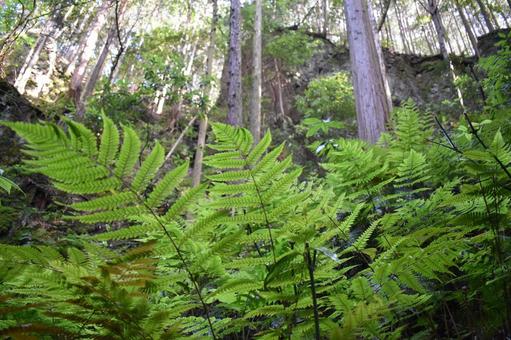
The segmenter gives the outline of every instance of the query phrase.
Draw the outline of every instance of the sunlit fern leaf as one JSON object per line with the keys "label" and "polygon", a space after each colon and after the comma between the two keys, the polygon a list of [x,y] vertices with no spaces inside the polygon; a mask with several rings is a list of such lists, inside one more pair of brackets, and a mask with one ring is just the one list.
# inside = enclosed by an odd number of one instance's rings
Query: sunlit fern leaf
{"label": "sunlit fern leaf", "polygon": [[366,247],[369,240],[372,235],[377,227],[378,227],[380,220],[377,220],[370,225],[357,239],[351,246],[351,247],[347,249],[354,249],[358,251],[362,250]]}
{"label": "sunlit fern leaf", "polygon": [[136,200],[136,194],[130,191],[121,192],[106,196],[99,197],[88,201],[77,202],[70,205],[74,210],[87,211],[108,210],[120,207],[128,204]]}
{"label": "sunlit fern leaf", "polygon": [[395,181],[395,187],[412,187],[418,184],[427,182],[430,178],[429,172],[430,170],[425,158],[424,155],[414,150],[410,150],[401,163],[398,167],[397,172],[399,176]]}
{"label": "sunlit fern leaf", "polygon": [[159,183],[155,187],[150,194],[145,203],[150,207],[155,207],[160,206],[163,201],[169,196],[176,187],[183,179],[187,175],[189,163],[185,162],[173,170],[167,173]]}
{"label": "sunlit fern leaf", "polygon": [[102,118],[104,122],[103,125],[103,131],[101,135],[101,140],[99,149],[98,162],[103,165],[108,166],[112,160],[114,160],[118,150],[119,140],[119,133],[116,126],[110,118],[103,114]]}
{"label": "sunlit fern leaf", "polygon": [[270,131],[268,130],[264,135],[263,137],[255,147],[251,150],[246,159],[247,164],[250,166],[254,165],[266,151],[270,146],[271,145],[272,137]]}
{"label": "sunlit fern leaf", "polygon": [[77,146],[82,148],[90,158],[96,156],[98,152],[97,147],[97,139],[94,133],[82,124],[66,118],[64,120],[69,127],[71,135],[75,138],[79,144]]}
{"label": "sunlit fern leaf", "polygon": [[228,151],[228,150],[240,152],[243,155],[247,155],[252,146],[253,142],[253,138],[249,131],[245,129],[240,129],[234,126],[226,124],[212,123],[212,128],[216,138],[216,143],[209,146],[216,150],[221,151]]}
{"label": "sunlit fern leaf", "polygon": [[[119,154],[119,135],[116,127],[110,118],[103,116],[103,131],[98,152],[94,134],[81,124],[67,120],[68,132],[53,124],[35,124],[2,122],[28,141],[26,146],[32,159],[25,160],[33,172],[39,172],[51,178],[56,188],[72,194],[93,195],[88,201],[71,203],[70,208],[84,212],[69,218],[86,223],[110,223],[115,221],[124,222],[138,221],[144,215],[155,217],[153,209],[161,206],[187,174],[188,166],[186,162],[164,176],[155,186],[146,199],[145,194],[149,185],[154,179],[164,160],[164,151],[158,141],[131,180],[129,175],[140,158],[140,141],[134,130],[123,126],[124,135]],[[160,229],[162,221],[169,224],[172,219],[178,217],[203,190],[202,186],[190,190],[180,197],[168,210],[165,216],[160,216]],[[124,233],[120,230],[111,236],[119,238],[128,238],[136,234],[134,230]],[[148,226],[148,223],[137,223],[138,226]],[[58,152],[51,152],[57,148]]]}
{"label": "sunlit fern leaf", "polygon": [[123,143],[120,150],[119,156],[117,160],[114,173],[118,177],[123,177],[129,175],[136,163],[140,154],[141,142],[137,134],[134,130],[127,126],[123,126]]}
{"label": "sunlit fern leaf", "polygon": [[164,161],[164,151],[162,146],[157,141],[154,147],[151,152],[143,162],[134,179],[131,186],[134,191],[138,192],[142,192],[146,189],[148,184],[154,177]]}

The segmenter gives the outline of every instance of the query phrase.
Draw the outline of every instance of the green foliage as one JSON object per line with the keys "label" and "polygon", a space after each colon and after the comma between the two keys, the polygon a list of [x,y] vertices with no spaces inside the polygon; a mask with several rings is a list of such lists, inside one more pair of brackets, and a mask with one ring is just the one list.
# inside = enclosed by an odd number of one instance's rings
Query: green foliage
{"label": "green foliage", "polygon": [[98,87],[103,90],[91,97],[87,104],[87,115],[90,120],[95,119],[101,116],[103,112],[108,112],[110,117],[116,122],[126,123],[139,121],[146,112],[147,108],[146,103],[153,95],[153,91],[146,88],[139,88],[135,91],[132,91],[127,83],[120,81],[116,83],[114,87],[110,87],[109,81],[105,79]]}
{"label": "green foliage", "polygon": [[303,113],[305,117],[313,117],[325,120],[333,120],[342,121],[354,118],[356,113],[355,108],[355,103],[353,93],[353,88],[348,74],[344,72],[340,72],[333,75],[315,79],[310,82],[303,95],[297,99],[296,104],[299,111]]}
{"label": "green foliage", "polygon": [[4,171],[1,168],[0,170],[0,189],[8,193],[10,193],[12,189],[21,190],[17,185],[17,184],[7,178],[3,176]]}
{"label": "green foliage", "polygon": [[502,109],[509,108],[511,95],[511,78],[510,74],[511,70],[511,34],[507,36],[503,34],[499,34],[501,40],[496,44],[499,49],[497,53],[481,59],[479,65],[487,75],[483,82],[483,86],[487,97],[486,102],[487,105],[491,111]]}
{"label": "green foliage", "polygon": [[265,45],[265,53],[274,58],[282,62],[286,66],[292,69],[302,65],[308,61],[313,55],[318,42],[305,34],[298,31],[291,31],[280,34],[274,38]]}
{"label": "green foliage", "polygon": [[[326,178],[301,182],[301,168],[294,165],[283,144],[272,149],[269,131],[256,146],[248,130],[214,122],[215,140],[203,162],[209,166],[208,185],[183,190],[179,188],[189,169],[186,162],[160,176],[165,152],[157,141],[148,155],[140,156],[140,141],[134,130],[122,125],[122,131],[105,115],[100,139],[82,124],[67,120],[65,126],[46,123],[35,124],[3,122],[26,140],[27,168],[50,178],[56,188],[78,196],[66,207],[67,219],[100,227],[102,232],[73,239],[61,239],[54,245],[1,246],[0,303],[2,310],[0,334],[7,336],[74,336],[120,338],[238,337],[279,338],[380,338],[494,336],[504,328],[509,275],[509,225],[511,149],[508,136],[491,122],[450,132],[450,145],[442,146],[444,135],[436,138],[430,123],[409,103],[395,113],[395,130],[385,135],[377,146],[357,140],[338,139],[326,155]],[[445,311],[458,306],[454,313]]]}

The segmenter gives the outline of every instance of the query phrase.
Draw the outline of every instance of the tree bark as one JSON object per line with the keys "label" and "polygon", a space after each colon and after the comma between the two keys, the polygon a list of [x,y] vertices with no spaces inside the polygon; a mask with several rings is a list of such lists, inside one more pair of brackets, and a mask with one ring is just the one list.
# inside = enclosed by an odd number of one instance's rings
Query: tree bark
{"label": "tree bark", "polygon": [[459,0],[454,0],[455,5],[463,24],[466,32],[468,36],[475,54],[478,57],[480,57],[479,48],[478,50],[477,40],[466,16],[464,11],[459,2]]}
{"label": "tree bark", "polygon": [[385,130],[391,107],[386,84],[385,72],[382,68],[381,51],[375,32],[376,28],[371,17],[371,11],[367,0],[345,0],[344,5],[348,34],[352,76],[353,81],[357,114],[358,130],[359,137],[371,143],[376,143],[381,135]]}
{"label": "tree bark", "polygon": [[252,92],[250,106],[250,129],[254,138],[254,142],[256,145],[259,141],[261,133],[261,96],[262,88],[261,90],[262,78],[262,0],[255,0],[256,6],[254,25],[253,50],[253,57]]}
{"label": "tree bark", "polygon": [[[202,165],[208,126],[208,117],[205,113],[199,123],[199,130],[197,140],[197,144],[192,172],[192,186],[196,187],[200,184],[202,173]],[[213,10],[211,26],[209,37],[209,43],[207,51],[206,71],[205,74],[206,78],[210,78],[213,71],[213,64],[215,48],[216,32],[219,17],[218,16],[218,5],[217,0],[213,0]],[[209,105],[212,87],[210,83],[211,79],[207,79],[207,83],[204,89],[204,93],[208,98],[206,107],[204,108],[205,112],[209,111]]]}
{"label": "tree bark", "polygon": [[99,9],[95,20],[91,25],[89,29],[89,33],[85,42],[85,45],[74,70],[70,84],[70,91],[78,107],[80,100],[83,80],[85,76],[88,64],[94,53],[99,36],[100,31],[106,22],[108,10],[110,3],[108,0],[104,0],[104,1]]}
{"label": "tree bark", "polygon": [[229,124],[237,126],[242,126],[242,99],[241,94],[242,90],[241,79],[241,23],[240,0],[231,0],[230,21],[230,35],[229,54],[228,71],[229,75],[228,86],[228,109],[227,120]]}

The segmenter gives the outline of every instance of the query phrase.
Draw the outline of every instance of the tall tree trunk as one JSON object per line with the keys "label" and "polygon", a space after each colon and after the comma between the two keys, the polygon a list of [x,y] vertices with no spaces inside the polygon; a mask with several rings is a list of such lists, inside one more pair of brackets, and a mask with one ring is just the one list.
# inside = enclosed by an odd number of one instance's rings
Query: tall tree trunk
{"label": "tall tree trunk", "polygon": [[408,16],[406,12],[406,5],[404,8],[405,9],[404,11],[403,8],[399,3],[399,0],[395,0],[395,4],[396,8],[399,13],[399,18],[400,24],[403,29],[403,34],[406,40],[411,54],[415,54],[416,52],[415,44],[413,39],[408,21]]}
{"label": "tall tree trunk", "polygon": [[479,48],[478,50],[477,40],[475,36],[471,26],[466,16],[464,11],[459,2],[459,0],[454,0],[455,5],[463,24],[466,32],[468,36],[475,54],[478,57],[480,57]]}
{"label": "tall tree trunk", "polygon": [[[106,39],[100,54],[92,71],[87,81],[84,89],[80,96],[77,107],[77,115],[82,116],[85,112],[85,104],[87,100],[93,93],[95,87],[103,71],[105,64],[107,58],[110,52],[111,45],[115,38],[117,33],[117,28],[116,23],[112,23],[108,31]],[[116,16],[116,20],[120,22],[126,9],[127,1],[125,0],[119,0],[117,3],[116,11],[119,11],[115,14]]]}
{"label": "tall tree trunk", "polygon": [[77,106],[80,102],[83,80],[85,76],[88,64],[94,53],[99,36],[100,31],[106,22],[108,10],[110,5],[110,0],[104,0],[98,11],[95,21],[91,24],[84,48],[80,56],[73,73],[70,84],[70,91]]}
{"label": "tall tree trunk", "polygon": [[[425,41],[429,51],[431,55],[434,55],[435,54],[435,50],[429,38],[430,38],[429,34],[428,34],[426,29],[424,25],[420,25],[421,30]],[[414,1],[415,12],[417,17],[418,19],[420,15],[420,14],[417,3]]]}
{"label": "tall tree trunk", "polygon": [[382,10],[381,18],[380,19],[377,26],[377,31],[380,32],[383,26],[386,21],[388,13],[392,0],[385,0]]}
{"label": "tall tree trunk", "polygon": [[391,108],[386,85],[385,73],[382,67],[381,52],[378,52],[379,46],[375,32],[376,28],[372,23],[371,12],[367,0],[345,0],[344,6],[347,25],[352,75],[355,94],[359,137],[371,143],[377,142],[385,127]]}
{"label": "tall tree trunk", "polygon": [[449,54],[446,47],[446,43],[445,30],[440,17],[438,5],[437,0],[428,0],[427,9],[430,14],[436,31],[437,37],[438,42],[441,54],[445,60],[449,60]]}
{"label": "tall tree trunk", "polygon": [[72,48],[72,43],[70,43],[68,48],[65,51],[65,58],[68,62],[65,73],[69,75],[73,74],[79,56],[85,47],[89,33],[88,29],[91,23],[90,20],[91,15],[91,11],[88,11],[81,22],[76,31],[72,32],[71,36],[76,33],[81,33],[78,42],[77,47]]}
{"label": "tall tree trunk", "polygon": [[404,27],[402,23],[402,20],[399,7],[398,6],[397,2],[396,0],[394,4],[394,8],[396,15],[397,19],[399,28],[399,32],[402,42],[405,54],[411,54],[411,50],[409,44],[408,46],[408,41],[406,36]]}
{"label": "tall tree trunk", "polygon": [[[199,129],[193,169],[192,172],[192,186],[195,187],[200,184],[202,173],[202,164],[208,126],[208,117],[206,113],[209,111],[209,106],[212,87],[210,83],[211,79],[207,79],[208,82],[204,89],[204,93],[208,98],[207,105],[204,109],[205,113],[199,123]],[[218,5],[217,0],[213,0],[213,10],[211,26],[209,37],[209,43],[207,51],[207,55],[206,70],[205,74],[206,78],[210,78],[213,71],[213,64],[215,48],[216,31],[218,22]]]}
{"label": "tall tree trunk", "polygon": [[230,19],[230,38],[229,51],[228,72],[229,76],[228,85],[228,111],[227,120],[230,125],[241,126],[243,122],[242,117],[242,99],[241,95],[242,90],[241,77],[241,23],[240,0],[231,0]]}
{"label": "tall tree trunk", "polygon": [[47,92],[47,88],[51,81],[51,78],[55,70],[56,66],[58,46],[57,45],[57,37],[50,37],[49,35],[47,45],[48,63],[45,74],[38,78],[36,89],[34,91],[34,96],[38,97]]}
{"label": "tall tree trunk", "polygon": [[[250,106],[250,129],[254,138],[254,143],[258,143],[261,133],[261,96],[262,88],[261,90],[262,78],[262,0],[256,0],[256,7],[254,23],[253,52],[253,57],[252,92]],[[327,34],[325,30],[323,34]]]}
{"label": "tall tree trunk", "polygon": [[438,40],[440,47],[444,60],[448,62],[449,68],[450,73],[453,84],[456,90],[460,105],[464,109],[464,101],[462,93],[459,87],[455,85],[457,77],[452,61],[450,60],[449,53],[446,47],[445,42],[445,31],[441,19],[439,11],[438,4],[437,0],[428,0],[427,9],[431,16],[434,23],[437,34]]}
{"label": "tall tree trunk", "polygon": [[95,87],[101,75],[105,65],[106,60],[110,51],[110,47],[113,41],[116,32],[116,28],[112,26],[109,30],[107,37],[100,54],[92,71],[90,75],[87,80],[86,84],[77,104],[77,115],[82,117],[85,112],[85,104],[87,100],[93,93]]}
{"label": "tall tree trunk", "polygon": [[486,7],[482,0],[476,0],[477,3],[480,9],[482,15],[487,27],[488,28],[490,32],[495,30],[495,28],[492,22],[491,23],[491,19]]}
{"label": "tall tree trunk", "polygon": [[[328,0],[322,0],[323,27],[322,32],[323,35],[326,39],[328,32],[328,23],[329,25],[328,16]],[[261,2],[260,1],[262,0],[256,0],[256,8],[257,6],[257,1]]]}
{"label": "tall tree trunk", "polygon": [[279,63],[277,59],[274,59],[275,72],[276,76],[276,99],[278,106],[278,116],[282,121],[285,127],[287,122],[287,118],[284,106],[283,92],[282,87],[283,89],[282,83],[281,74],[279,66]]}
{"label": "tall tree trunk", "polygon": [[389,20],[385,20],[384,26],[389,40],[389,49],[394,50],[395,50],[395,40],[393,37],[392,32],[392,28],[389,22]]}
{"label": "tall tree trunk", "polygon": [[500,29],[500,26],[497,17],[495,15],[495,11],[490,7],[488,8],[488,12],[490,15],[491,19],[492,19],[496,29]]}
{"label": "tall tree trunk", "polygon": [[474,3],[472,2],[470,2],[468,3],[471,11],[469,13],[472,18],[472,21],[476,23],[480,32],[481,33],[476,33],[476,36],[482,35],[488,32],[488,27],[485,26],[482,22],[477,12],[477,10]]}
{"label": "tall tree trunk", "polygon": [[44,30],[39,36],[35,44],[32,48],[27,56],[18,76],[15,81],[14,85],[22,95],[25,91],[26,85],[31,76],[33,69],[34,65],[38,62],[40,54],[46,43],[48,36],[48,31]]}

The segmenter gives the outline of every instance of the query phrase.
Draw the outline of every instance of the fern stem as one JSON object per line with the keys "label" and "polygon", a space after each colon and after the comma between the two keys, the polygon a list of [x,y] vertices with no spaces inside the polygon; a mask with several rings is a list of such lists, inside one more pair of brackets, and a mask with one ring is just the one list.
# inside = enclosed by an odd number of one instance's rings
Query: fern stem
{"label": "fern stem", "polygon": [[269,221],[267,213],[262,197],[259,187],[252,173],[250,176],[254,184],[258,198],[260,202],[261,209],[262,209],[269,235],[272,254],[273,255],[273,259],[274,265],[276,262],[276,257],[274,245],[274,241],[272,236],[271,225]]}
{"label": "fern stem", "polygon": [[198,283],[179,247],[174,239],[158,216],[154,211],[139,194],[136,190],[135,190],[128,184],[120,176],[116,176],[114,172],[108,167],[107,168],[111,175],[117,178],[130,192],[134,194],[137,199],[144,207],[155,219],[169,240],[172,246],[175,250],[177,255],[192,283],[199,299],[205,314],[211,333],[213,339],[217,340],[214,330],[210,316],[209,309],[203,297]]}
{"label": "fern stem", "polygon": [[312,260],[309,245],[308,241],[305,245],[305,252],[304,256],[307,264],[309,275],[310,280],[311,294],[313,305],[314,320],[315,330],[315,339],[320,340],[320,336],[319,315],[318,310],[317,299],[314,274],[316,258],[316,249]]}
{"label": "fern stem", "polygon": [[[353,247],[362,260],[374,274],[375,272],[375,270],[374,269],[366,258],[365,256],[359,248],[354,244],[352,244]],[[343,235],[346,239],[348,241],[349,241],[349,237],[339,226],[330,216],[327,216],[329,219],[334,225]]]}
{"label": "fern stem", "polygon": [[491,155],[505,173],[507,177],[511,179],[511,174],[507,168],[499,158],[492,152],[489,149],[482,139],[480,137],[473,125],[473,124],[465,110],[463,114],[470,128],[471,132],[484,149]]}
{"label": "fern stem", "polygon": [[161,221],[158,215],[154,212],[152,208],[147,205],[145,201],[139,195],[139,194],[128,186],[128,190],[135,194],[136,196],[144,206],[148,210],[158,223],[171,243],[176,252],[177,255],[189,277],[192,283],[206,315],[206,317],[213,339],[217,339],[215,335],[214,330],[210,316],[209,310],[200,290],[199,285],[186,260],[176,242],[165,226]]}

